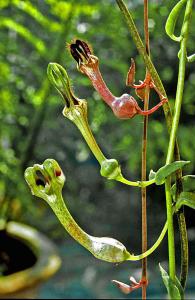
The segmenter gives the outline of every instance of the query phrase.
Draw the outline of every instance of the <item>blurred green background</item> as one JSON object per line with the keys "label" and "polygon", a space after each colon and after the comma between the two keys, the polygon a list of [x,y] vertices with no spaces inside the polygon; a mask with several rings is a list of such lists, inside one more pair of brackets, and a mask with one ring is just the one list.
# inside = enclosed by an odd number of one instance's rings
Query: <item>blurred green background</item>
{"label": "blurred green background", "polygon": [[[144,64],[139,56],[117,6],[114,0],[98,0],[64,1],[50,0],[36,1],[0,0],[0,162],[0,217],[9,220],[18,220],[34,226],[54,240],[63,258],[63,266],[56,276],[42,287],[38,297],[71,298],[126,298],[109,281],[114,278],[128,282],[128,274],[135,275],[139,281],[141,266],[140,262],[122,264],[117,266],[97,261],[68,236],[49,208],[42,200],[32,197],[23,177],[25,168],[35,163],[41,163],[47,158],[54,158],[59,162],[67,178],[63,194],[67,200],[67,205],[78,223],[89,233],[96,236],[111,236],[117,238],[127,246],[129,250],[137,254],[141,252],[141,198],[139,189],[124,186],[119,183],[108,181],[100,176],[98,164],[75,126],[62,116],[63,102],[55,90],[47,80],[46,70],[49,62],[61,63],[66,69],[72,79],[72,84],[77,96],[88,100],[90,125],[100,146],[107,157],[118,159],[126,177],[132,180],[140,180],[141,158],[141,143],[143,120],[140,115],[131,120],[123,121],[116,119],[109,108],[105,105],[91,85],[88,78],[78,72],[75,64],[67,49],[67,44],[75,37],[86,40],[93,46],[94,52],[99,58],[101,71],[107,84],[113,93],[118,96],[125,92],[130,93],[135,97],[134,91],[126,87],[125,82],[131,57],[135,59],[137,68],[136,80],[143,80],[145,73]],[[152,58],[165,86],[171,105],[173,105],[177,82],[178,60],[178,44],[170,40],[165,34],[164,27],[168,15],[176,1],[154,1],[149,4],[149,23]],[[192,161],[185,169],[186,173],[195,174],[195,143],[194,139],[195,125],[195,64],[188,64],[186,72],[186,81],[181,119],[178,137],[182,159]],[[168,136],[162,109],[158,109],[149,119],[148,150],[148,174],[151,169],[156,170],[164,164],[168,142]],[[148,187],[148,237],[150,246],[156,240],[165,221],[165,201],[163,187]],[[167,264],[167,244],[165,239],[163,243],[149,260],[149,274],[151,279],[150,296],[165,293],[158,271],[158,261]],[[189,233],[192,272],[195,261],[193,254],[195,250],[195,220],[193,211],[186,209],[187,224]],[[143,38],[143,0],[126,1],[131,11]],[[188,46],[190,55],[194,50],[195,28],[193,13]],[[180,258],[178,229],[176,221],[177,262],[179,271]],[[159,101],[156,94],[151,94],[151,107]],[[191,287],[190,283],[194,276],[190,275],[188,291]],[[129,296],[139,296],[139,291]],[[175,31],[179,32],[179,22]]]}

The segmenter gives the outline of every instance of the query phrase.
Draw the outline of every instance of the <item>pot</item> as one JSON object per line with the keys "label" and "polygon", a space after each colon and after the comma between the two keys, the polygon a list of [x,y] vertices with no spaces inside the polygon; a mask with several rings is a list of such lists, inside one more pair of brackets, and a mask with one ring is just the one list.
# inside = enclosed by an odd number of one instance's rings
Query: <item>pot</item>
{"label": "pot", "polygon": [[4,297],[5,295],[9,295],[28,288],[37,285],[55,274],[61,264],[61,260],[57,253],[55,246],[46,236],[30,226],[15,222],[9,222],[0,227],[0,273],[1,271],[0,280],[0,298]]}

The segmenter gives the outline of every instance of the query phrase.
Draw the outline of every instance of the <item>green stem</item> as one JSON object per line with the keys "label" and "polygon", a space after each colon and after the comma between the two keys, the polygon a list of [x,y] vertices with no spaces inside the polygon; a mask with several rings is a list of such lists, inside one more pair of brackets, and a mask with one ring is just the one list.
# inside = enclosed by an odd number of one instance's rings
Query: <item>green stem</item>
{"label": "green stem", "polygon": [[[74,123],[80,131],[89,147],[101,166],[102,164],[106,159],[106,158],[99,147],[95,139],[88,123],[87,117],[83,114],[82,116],[79,114],[74,113]],[[136,182],[125,179],[121,173],[120,175],[113,179],[122,183],[130,186],[139,187],[143,188],[155,183],[155,179],[147,181],[138,181]]]}
{"label": "green stem", "polygon": [[173,220],[172,209],[172,204],[171,191],[170,193],[171,187],[171,179],[172,178],[168,177],[165,182],[165,187],[166,193],[165,191],[166,197],[167,216],[168,228],[168,243],[169,261],[169,269],[170,277],[174,282],[175,278],[175,251],[174,232]]}
{"label": "green stem", "polygon": [[[166,163],[167,164],[171,163],[173,156],[177,133],[179,122],[183,95],[185,76],[187,45],[187,43],[189,30],[190,18],[192,10],[193,0],[189,0],[187,3],[186,8],[183,25],[182,27],[181,34],[182,39],[181,42],[181,47],[179,67],[178,79],[176,96],[174,114],[168,149]],[[168,177],[165,184],[166,190],[167,215],[168,227],[168,233],[169,255],[169,264],[170,278],[175,281],[175,256],[174,233],[173,221],[172,210],[172,202],[170,188],[171,190],[171,179],[172,178]]]}
{"label": "green stem", "polygon": [[181,46],[181,50],[179,66],[178,80],[177,87],[175,106],[175,112],[173,120],[171,133],[170,135],[170,139],[167,158],[167,163],[170,163],[172,160],[174,146],[176,139],[176,135],[178,127],[180,117],[181,107],[183,95],[185,76],[186,61],[186,57],[187,49],[186,51],[187,46],[187,42],[189,30],[189,23],[192,9],[193,1],[194,0],[188,0],[187,4],[184,18],[184,22],[182,28],[181,36],[182,36]]}
{"label": "green stem", "polygon": [[183,255],[181,257],[181,271],[180,278],[181,286],[185,289],[187,279],[188,271],[188,260],[189,262],[188,255],[188,239],[186,227],[185,217],[184,212],[184,208],[180,208],[182,209],[177,213],[178,222],[180,231],[181,241],[181,253],[183,253]]}
{"label": "green stem", "polygon": [[167,231],[168,225],[168,223],[166,222],[161,233],[159,237],[153,246],[145,252],[139,255],[132,256],[130,257],[132,258],[128,259],[129,260],[135,261],[140,260],[150,255],[155,251],[162,241]]}
{"label": "green stem", "polygon": [[143,188],[153,184],[155,183],[155,179],[154,179],[147,181],[141,181],[133,182],[128,180],[123,177],[121,177],[119,178],[118,176],[117,181],[119,181],[127,185],[138,187],[139,187]]}
{"label": "green stem", "polygon": [[195,61],[195,54],[193,54],[187,57],[187,61],[190,63]]}
{"label": "green stem", "polygon": [[[138,32],[131,15],[123,1],[124,0],[116,0],[117,3],[126,21],[133,39],[137,48],[145,63],[147,68],[151,75],[155,85],[162,94],[163,96],[167,98],[166,93],[160,78],[150,58],[147,54],[144,46]],[[188,253],[188,246],[186,243],[186,234],[187,236],[186,226],[184,229],[185,223],[183,222],[184,223],[180,224],[179,225],[181,229],[181,225],[183,229],[180,233],[182,242],[186,246],[182,248],[182,260],[185,260],[187,263]],[[172,115],[169,103],[165,103],[163,106],[165,116],[168,130],[169,134],[170,133],[172,125]],[[180,159],[179,149],[178,144],[176,139],[174,152],[176,161],[177,160],[181,160]],[[177,178],[177,182],[181,182],[182,173],[181,169],[176,172]],[[180,277],[187,277],[187,274],[184,274]],[[184,266],[183,270],[187,269]]]}
{"label": "green stem", "polygon": [[74,121],[75,123],[89,147],[98,161],[100,165],[106,158],[103,154],[96,141],[93,135],[87,120],[86,117],[83,121],[83,119],[79,117],[75,120]]}

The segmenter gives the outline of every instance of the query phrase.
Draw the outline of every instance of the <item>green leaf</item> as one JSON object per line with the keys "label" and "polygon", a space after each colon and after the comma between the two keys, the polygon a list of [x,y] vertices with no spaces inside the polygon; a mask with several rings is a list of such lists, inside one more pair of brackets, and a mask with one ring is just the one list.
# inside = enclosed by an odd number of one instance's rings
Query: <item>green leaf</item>
{"label": "green leaf", "polygon": [[[186,192],[195,192],[195,175],[185,175],[187,176],[183,176],[182,179],[183,191]],[[171,189],[171,193],[174,200],[175,200],[176,194],[176,184],[174,184]]]}
{"label": "green leaf", "polygon": [[195,209],[195,193],[191,192],[182,192],[179,196],[179,197],[176,203],[176,210],[179,210],[182,205],[185,205],[193,209]]}
{"label": "green leaf", "polygon": [[190,62],[190,63],[195,61],[195,54],[193,54],[187,57],[187,61]]}
{"label": "green leaf", "polygon": [[157,173],[152,170],[150,170],[149,176],[149,180],[151,180],[155,179],[156,174]]}
{"label": "green leaf", "polygon": [[9,28],[10,29],[16,32],[35,47],[39,53],[43,55],[46,51],[46,47],[43,41],[36,36],[32,34],[30,30],[29,30],[24,26],[14,21],[10,18],[6,18],[2,17],[0,21],[0,28],[3,27]]}
{"label": "green leaf", "polygon": [[190,163],[190,161],[175,161],[175,162],[168,164],[162,167],[156,172],[155,181],[157,185],[159,185],[163,184],[166,178],[173,173],[179,169],[183,168],[186,165]]}
{"label": "green leaf", "polygon": [[13,5],[14,5],[19,9],[27,13],[39,23],[46,28],[52,31],[60,31],[61,29],[61,25],[56,22],[55,22],[48,18],[39,11],[38,8],[28,1],[22,1],[24,2],[18,1],[13,1]]}
{"label": "green leaf", "polygon": [[178,18],[181,14],[181,10],[182,10],[187,1],[188,0],[180,0],[174,7],[170,13],[169,15],[165,26],[165,30],[168,36],[173,40],[177,42],[180,42],[182,38],[182,36],[175,36],[174,32],[176,23]]}
{"label": "green leaf", "polygon": [[173,300],[179,299],[183,299],[183,290],[179,281],[176,277],[175,281],[173,281],[169,276],[167,272],[163,269],[161,265],[159,263],[159,266],[161,274],[163,281],[168,293],[170,299],[175,299]]}
{"label": "green leaf", "polygon": [[184,299],[184,290],[178,278],[177,277],[176,275],[175,278],[175,284],[177,287],[180,293],[181,297],[181,299]]}

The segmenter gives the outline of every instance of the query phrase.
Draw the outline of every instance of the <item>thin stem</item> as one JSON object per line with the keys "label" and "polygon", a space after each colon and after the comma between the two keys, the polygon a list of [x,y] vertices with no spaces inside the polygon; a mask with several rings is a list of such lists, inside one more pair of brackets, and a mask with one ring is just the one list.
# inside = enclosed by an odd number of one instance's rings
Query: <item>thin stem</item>
{"label": "thin stem", "polygon": [[[182,37],[180,49],[181,49],[180,54],[179,70],[176,96],[173,121],[170,135],[170,139],[168,149],[166,162],[167,164],[171,163],[174,151],[174,150],[179,122],[183,95],[185,76],[187,46],[187,44],[189,29],[190,19],[192,10],[193,0],[189,0],[187,3],[186,8],[183,25],[182,27],[181,34]],[[170,278],[175,281],[175,257],[174,234],[173,222],[172,211],[172,202],[170,190],[171,188],[171,179],[170,177],[166,179],[165,187],[166,185],[166,197],[167,209],[168,231],[169,255],[169,266]]]}
{"label": "thin stem", "polygon": [[[146,187],[141,188],[142,200],[142,253],[147,251],[147,196]],[[146,180],[147,172],[147,142],[148,120],[148,116],[144,116],[143,132],[142,143],[142,181]],[[149,55],[150,53],[149,37],[148,22],[148,0],[144,0],[144,31],[145,43],[146,51]],[[147,282],[147,258],[145,257],[142,261],[142,282]],[[149,106],[149,101],[150,87],[146,86],[144,98],[144,111],[147,111]],[[147,285],[143,283],[142,288],[142,299],[145,300],[147,296]],[[150,76],[146,68],[146,77]]]}
{"label": "thin stem", "polygon": [[[91,130],[86,117],[81,118],[80,115],[75,114],[74,117],[74,122],[77,127],[80,131],[82,135],[92,152],[96,158],[100,165],[106,160],[106,158],[99,147]],[[147,181],[131,181],[124,178],[122,174],[115,178],[115,180],[130,186],[139,187],[145,187],[155,183],[155,179],[154,179]]]}
{"label": "thin stem", "polygon": [[116,180],[121,182],[127,185],[132,186],[139,187],[143,188],[153,184],[155,183],[155,179],[154,179],[147,181],[135,181],[137,182],[130,181],[121,176],[122,177],[117,177]]}
{"label": "thin stem", "polygon": [[[126,21],[133,39],[136,46],[146,65],[146,66],[150,73],[154,83],[157,88],[159,92],[161,92],[164,97],[167,98],[165,90],[160,78],[149,56],[148,56],[141,39],[138,32],[131,15],[123,1],[124,0],[116,0],[117,3]],[[172,125],[172,115],[169,103],[165,103],[163,106],[168,132],[170,133]],[[186,226],[185,228],[183,227],[183,229],[180,233],[181,239],[185,245],[186,246],[182,248],[182,255],[183,259],[187,262],[188,258],[188,245],[186,245]],[[180,160],[180,158],[179,149],[178,144],[176,139],[174,151],[175,160]],[[178,183],[181,182],[182,172],[183,171],[179,170],[176,173]],[[187,277],[187,274],[182,274],[181,277]],[[183,223],[179,225],[181,226],[185,226],[185,225],[184,221]],[[184,266],[183,270],[187,269]]]}
{"label": "thin stem", "polygon": [[151,114],[157,110],[160,108],[158,107],[160,107],[164,104],[162,100],[161,102],[160,102],[152,108],[148,110],[147,109],[145,110],[144,108],[144,111],[140,110],[139,113],[140,115],[147,116]]}
{"label": "thin stem", "polygon": [[[143,187],[141,191],[142,195],[142,252],[145,252],[147,249],[147,200],[146,187]],[[148,116],[144,116],[143,132],[142,145],[142,181],[146,180],[146,175],[147,167],[146,169],[147,151],[147,138]],[[147,258],[142,259],[142,280],[143,282],[147,282]],[[150,88],[147,86],[145,90],[144,105],[144,110],[148,110]],[[146,299],[146,289],[147,287],[144,283],[142,286],[142,299]]]}
{"label": "thin stem", "polygon": [[144,35],[145,41],[146,51],[149,56],[150,56],[150,42],[149,35],[148,20],[148,2],[149,2],[148,0],[144,0]]}
{"label": "thin stem", "polygon": [[167,216],[168,228],[168,243],[169,261],[169,271],[170,277],[174,282],[176,273],[175,262],[175,251],[174,232],[173,219],[172,210],[172,206],[171,187],[171,179],[172,178],[168,177],[165,182],[165,187],[166,193],[165,191],[166,197]]}
{"label": "thin stem", "polygon": [[150,248],[145,252],[139,255],[133,255],[133,256],[131,255],[130,259],[127,260],[129,260],[136,261],[144,258],[152,254],[158,247],[162,241],[167,231],[168,225],[168,223],[166,222],[161,233],[159,237],[153,246]]}
{"label": "thin stem", "polygon": [[[185,220],[184,207],[182,207],[177,213],[177,219],[179,227],[180,236],[181,246],[181,262],[180,281],[183,288],[184,290],[186,284],[188,273],[189,256],[188,245],[188,238],[186,224]],[[179,197],[180,194],[183,190],[182,174],[182,170],[178,170],[178,172],[176,172],[176,202]],[[178,160],[180,160],[180,156],[175,155],[175,159]]]}
{"label": "thin stem", "polygon": [[180,278],[181,286],[185,289],[187,279],[188,271],[188,260],[189,262],[188,255],[189,251],[188,250],[188,237],[186,227],[185,217],[184,212],[184,208],[182,207],[180,211],[177,214],[178,221],[180,233],[181,245],[181,254],[182,252],[181,259],[181,269]]}
{"label": "thin stem", "polygon": [[181,107],[183,95],[185,76],[186,61],[186,57],[187,49],[186,51],[189,28],[190,18],[192,9],[193,1],[194,0],[189,0],[187,3],[186,10],[184,18],[184,22],[182,28],[182,38],[183,36],[181,43],[181,52],[179,66],[178,80],[175,104],[175,112],[173,120],[172,128],[170,136],[170,140],[168,149],[167,162],[167,163],[172,161],[173,151],[176,138],[176,135],[178,127],[180,117]]}

